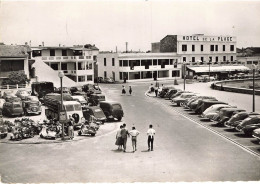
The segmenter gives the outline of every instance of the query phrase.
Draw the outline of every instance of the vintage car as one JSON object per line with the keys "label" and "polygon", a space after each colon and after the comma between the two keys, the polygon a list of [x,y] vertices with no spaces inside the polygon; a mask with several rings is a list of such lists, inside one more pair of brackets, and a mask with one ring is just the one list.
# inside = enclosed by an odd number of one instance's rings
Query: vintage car
{"label": "vintage car", "polygon": [[256,124],[246,125],[243,129],[242,127],[242,131],[245,132],[243,133],[249,136],[252,136],[254,130],[260,128],[260,123]]}
{"label": "vintage car", "polygon": [[94,106],[98,105],[101,101],[105,101],[106,99],[104,94],[92,94],[89,96],[88,103],[93,106]]}
{"label": "vintage car", "polygon": [[196,94],[192,93],[182,93],[181,95],[177,97],[172,99],[172,103],[177,105],[178,106],[184,106],[187,99],[189,99],[194,96],[196,96]]}
{"label": "vintage car", "polygon": [[165,98],[165,99],[170,100],[172,96],[178,92],[179,91],[181,90],[178,89],[168,89],[170,90],[166,93]]}
{"label": "vintage car", "polygon": [[[67,87],[62,87],[62,92],[66,94],[71,94],[70,89]],[[61,93],[61,87],[59,87],[58,89],[57,87],[56,93],[62,94]]]}
{"label": "vintage car", "polygon": [[82,86],[72,86],[74,87],[70,87],[70,91],[72,95],[76,95],[73,93],[80,91],[82,91]]}
{"label": "vintage car", "polygon": [[89,107],[85,107],[87,108],[83,109],[83,115],[86,120],[89,121],[92,114],[96,119],[96,121],[99,121],[103,123],[107,120],[106,116],[101,108],[97,106],[91,106]]}
{"label": "vintage car", "polygon": [[239,123],[240,123],[245,119],[249,117],[249,116],[258,115],[258,113],[253,112],[247,113],[249,112],[240,112],[234,115],[226,122],[225,123],[224,125],[227,127],[232,128],[236,128]]}
{"label": "vintage car", "polygon": [[202,118],[206,118],[211,120],[215,118],[217,116],[218,116],[220,109],[225,108],[233,107],[227,104],[216,104],[214,105],[213,105],[208,108],[203,112],[201,116]]}
{"label": "vintage car", "polygon": [[230,119],[234,114],[241,112],[245,112],[245,110],[244,109],[236,108],[222,108],[219,113],[219,117],[215,122],[216,125],[220,126],[224,126],[224,123]]}
{"label": "vintage car", "polygon": [[23,100],[25,100],[25,98],[31,95],[31,92],[26,90],[19,90],[16,92],[16,96],[22,99]]}
{"label": "vintage car", "polygon": [[114,119],[115,117],[118,121],[122,121],[121,120],[124,115],[124,114],[121,104],[117,102],[100,101],[100,105],[99,103],[101,109],[102,109],[108,120],[110,119]]}
{"label": "vintage car", "polygon": [[22,103],[21,101],[17,102],[16,101],[12,102],[5,102],[3,106],[2,113],[5,116],[22,116],[24,113]]}
{"label": "vintage car", "polygon": [[86,93],[82,91],[77,91],[73,93],[73,96],[82,96],[86,99],[84,100],[88,100],[87,93]]}
{"label": "vintage car", "polygon": [[260,116],[258,115],[259,116],[255,115],[257,116],[251,116],[245,119],[240,123],[239,124],[238,126],[237,124],[236,130],[238,131],[242,131],[242,130],[245,126],[255,124],[259,124],[260,122]]}
{"label": "vintage car", "polygon": [[198,96],[197,99],[194,100],[187,103],[187,107],[192,110],[194,110],[199,106],[201,105],[203,101],[201,100],[207,100],[216,101],[218,100],[214,97],[210,96]]}
{"label": "vintage car", "polygon": [[218,104],[227,104],[227,103],[220,101],[215,100],[217,99],[206,99],[199,101],[197,106],[195,110],[193,111],[198,114],[202,114],[206,109],[213,105]]}
{"label": "vintage car", "polygon": [[114,79],[110,77],[111,78],[104,78],[104,83],[115,83],[115,80]]}
{"label": "vintage car", "polygon": [[14,96],[16,97],[12,96],[7,96],[5,99],[6,102],[15,102],[13,101],[18,102],[22,101],[21,100],[21,98]]}
{"label": "vintage car", "polygon": [[256,129],[253,131],[253,132],[252,136],[260,141],[260,128]]}
{"label": "vintage car", "polygon": [[160,93],[159,92],[159,96],[162,98],[165,98],[166,94],[168,93],[170,89],[176,89],[174,87],[170,86],[166,87],[163,87]]}
{"label": "vintage car", "polygon": [[74,99],[72,100],[78,101],[81,105],[82,108],[86,108],[88,106],[88,102],[86,100],[83,96],[78,96],[80,95],[76,96],[70,96]]}
{"label": "vintage car", "polygon": [[3,93],[3,94],[2,98],[6,100],[7,95],[8,96],[12,97],[16,97],[15,92],[14,90],[5,90]]}
{"label": "vintage car", "polygon": [[102,92],[99,86],[98,85],[90,84],[86,84],[82,86],[82,91],[83,91],[88,95],[86,96],[90,96],[92,94],[101,94]]}
{"label": "vintage car", "polygon": [[40,115],[42,111],[41,104],[41,102],[39,101],[24,101],[23,104],[24,114],[27,115],[35,114]]}

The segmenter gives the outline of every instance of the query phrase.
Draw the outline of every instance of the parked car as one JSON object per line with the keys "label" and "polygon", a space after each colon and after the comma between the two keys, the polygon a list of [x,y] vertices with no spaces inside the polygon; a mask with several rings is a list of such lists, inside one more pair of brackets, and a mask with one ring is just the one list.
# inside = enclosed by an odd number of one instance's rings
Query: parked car
{"label": "parked car", "polygon": [[12,101],[20,102],[21,100],[21,98],[14,96],[6,96],[5,101],[8,102],[14,102]]}
{"label": "parked car", "polygon": [[234,114],[241,112],[245,112],[245,110],[244,109],[236,108],[222,108],[219,113],[219,119],[216,121],[215,122],[216,125],[220,126],[224,126],[224,123],[230,119]]}
{"label": "parked car", "polygon": [[201,100],[207,100],[216,101],[218,100],[214,97],[208,96],[198,96],[197,99],[194,100],[187,103],[187,107],[192,110],[194,110],[199,106],[201,105],[203,101]]}
{"label": "parked car", "polygon": [[181,94],[186,93],[191,93],[193,92],[178,90],[180,91],[178,91],[174,94],[172,95],[170,99],[171,99],[171,102],[173,102],[173,99],[177,97],[181,96]]}
{"label": "parked car", "polygon": [[3,93],[3,94],[2,98],[6,100],[7,96],[12,97],[18,97],[15,95],[15,91],[13,90],[5,90]]}
{"label": "parked car", "polygon": [[243,131],[245,135],[252,136],[254,130],[260,128],[260,123],[256,124],[246,125],[243,129],[242,127],[242,131]]}
{"label": "parked car", "polygon": [[85,92],[86,93],[88,97],[92,94],[101,94],[102,92],[99,86],[98,85],[90,84],[85,84],[87,85],[83,85],[82,88],[83,92]]}
{"label": "parked car", "polygon": [[104,83],[115,83],[115,80],[114,79],[110,77],[111,78],[104,78]]}
{"label": "parked car", "polygon": [[25,97],[24,101],[39,101],[39,98],[36,96],[29,96]]}
{"label": "parked car", "polygon": [[175,88],[171,86],[166,86],[168,87],[163,87],[160,93],[159,94],[160,97],[163,98],[164,98],[170,89],[175,89]]}
{"label": "parked car", "polygon": [[5,116],[22,116],[24,113],[22,105],[22,102],[21,101],[17,102],[15,101],[13,102],[5,102],[3,106],[2,114]]}
{"label": "parked car", "polygon": [[35,114],[40,115],[42,110],[41,106],[41,102],[39,101],[25,101],[23,102],[23,106],[24,114],[26,115]]}
{"label": "parked car", "polygon": [[70,87],[70,91],[73,96],[75,92],[82,91],[82,86],[72,86],[74,87]]}
{"label": "parked car", "polygon": [[[70,89],[67,87],[62,87],[63,92],[62,90],[63,94],[65,93],[66,94],[71,94]],[[61,87],[59,87],[58,89],[57,87],[56,93],[62,94],[61,93]]]}
{"label": "parked car", "polygon": [[91,94],[88,100],[88,103],[93,106],[94,106],[98,105],[101,101],[105,101],[106,99],[105,100],[105,95],[103,94]]}
{"label": "parked car", "polygon": [[102,109],[108,120],[110,119],[114,119],[115,117],[118,121],[122,121],[121,120],[124,115],[124,113],[122,107],[120,103],[116,102],[101,101],[100,104],[99,103],[101,109]]}
{"label": "parked car", "polygon": [[103,83],[104,81],[103,77],[97,77],[96,81],[97,80],[96,82],[99,83]]}
{"label": "parked car", "polygon": [[217,99],[204,99],[200,101],[199,101],[197,106],[195,110],[193,111],[198,114],[202,114],[206,109],[215,104],[227,104],[227,103],[220,101],[215,100]]}
{"label": "parked car", "polygon": [[232,128],[236,128],[239,123],[242,122],[242,121],[250,116],[254,115],[258,115],[258,113],[250,112],[252,113],[244,112],[240,112],[234,115],[226,122],[225,123],[224,125],[227,127]]}
{"label": "parked car", "polygon": [[203,118],[207,118],[211,120],[215,118],[217,115],[218,117],[219,112],[222,108],[226,108],[233,107],[227,104],[216,104],[214,105],[213,105],[208,108],[202,113],[201,117]]}
{"label": "parked car", "polygon": [[253,132],[252,136],[257,139],[260,140],[260,128],[257,129],[256,128]]}
{"label": "parked car", "polygon": [[185,105],[185,101],[190,98],[194,96],[196,96],[196,94],[192,93],[182,93],[181,95],[177,97],[172,99],[172,103],[174,104],[175,102],[177,106],[184,106]]}
{"label": "parked car", "polygon": [[82,108],[86,108],[88,105],[88,103],[84,97],[85,96],[79,96],[81,95],[77,96],[70,96],[74,99],[72,100],[78,101],[81,105]]}
{"label": "parked car", "polygon": [[93,115],[96,119],[97,121],[101,121],[103,123],[107,120],[106,116],[101,108],[97,106],[93,106],[89,107],[86,107],[83,111],[83,115],[86,120],[89,121],[91,115]]}
{"label": "parked car", "polygon": [[31,92],[26,90],[19,90],[16,92],[16,96],[22,99],[23,100],[25,100],[25,98],[31,95]]}
{"label": "parked car", "polygon": [[260,116],[252,116],[250,117],[249,117],[245,119],[240,123],[239,124],[236,128],[237,131],[242,131],[242,130],[246,125],[259,124],[260,122]]}
{"label": "parked car", "polygon": [[206,82],[210,80],[210,81],[214,81],[216,79],[212,76],[209,77],[209,75],[200,75],[202,76],[198,76],[197,79],[199,82]]}
{"label": "parked car", "polygon": [[165,95],[165,99],[170,100],[171,100],[174,95],[178,92],[182,90],[178,89],[170,89],[168,93]]}

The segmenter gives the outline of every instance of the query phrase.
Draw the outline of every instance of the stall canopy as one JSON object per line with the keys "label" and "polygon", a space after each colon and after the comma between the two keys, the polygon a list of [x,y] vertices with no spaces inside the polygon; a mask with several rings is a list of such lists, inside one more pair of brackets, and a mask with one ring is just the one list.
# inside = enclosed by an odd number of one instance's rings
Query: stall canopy
{"label": "stall canopy", "polygon": [[[211,64],[210,68],[210,72],[223,72],[240,71],[249,71],[250,69],[248,67],[240,65],[236,65],[220,66],[212,66]],[[209,66],[187,66],[187,68],[197,73],[202,73],[209,72]]]}

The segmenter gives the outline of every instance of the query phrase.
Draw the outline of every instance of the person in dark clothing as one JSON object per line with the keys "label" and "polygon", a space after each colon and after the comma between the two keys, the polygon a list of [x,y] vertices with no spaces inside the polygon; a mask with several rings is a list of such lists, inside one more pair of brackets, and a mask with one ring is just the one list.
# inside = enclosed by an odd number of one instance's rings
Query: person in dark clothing
{"label": "person in dark clothing", "polygon": [[148,138],[148,151],[151,151],[149,150],[153,151],[153,144],[154,140],[155,130],[154,130],[152,125],[149,125],[149,128],[147,132]]}
{"label": "person in dark clothing", "polygon": [[125,95],[126,93],[125,86],[123,84],[122,89],[122,95]]}
{"label": "person in dark clothing", "polygon": [[128,130],[126,128],[126,124],[123,124],[123,128],[121,130],[121,137],[123,141],[123,144],[124,152],[126,152],[126,148],[127,138],[129,135]]}
{"label": "person in dark clothing", "polygon": [[129,86],[129,93],[131,96],[132,92],[132,88],[133,87]]}

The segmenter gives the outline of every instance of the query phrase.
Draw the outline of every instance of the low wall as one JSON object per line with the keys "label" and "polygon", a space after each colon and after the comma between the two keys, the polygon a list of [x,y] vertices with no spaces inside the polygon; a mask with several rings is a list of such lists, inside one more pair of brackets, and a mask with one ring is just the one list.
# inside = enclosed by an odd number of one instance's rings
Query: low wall
{"label": "low wall", "polygon": [[[248,81],[252,82],[252,79],[239,79],[237,80],[232,80],[217,82],[214,83],[214,86],[215,87],[211,86],[213,89],[225,91],[240,93],[249,94],[253,94],[253,90],[251,89],[244,88],[240,88],[228,86],[228,84],[233,83],[237,83],[239,81],[243,82]],[[255,95],[260,95],[260,91],[259,89],[255,89]],[[258,79],[255,79],[255,81],[260,81],[259,77]]]}

